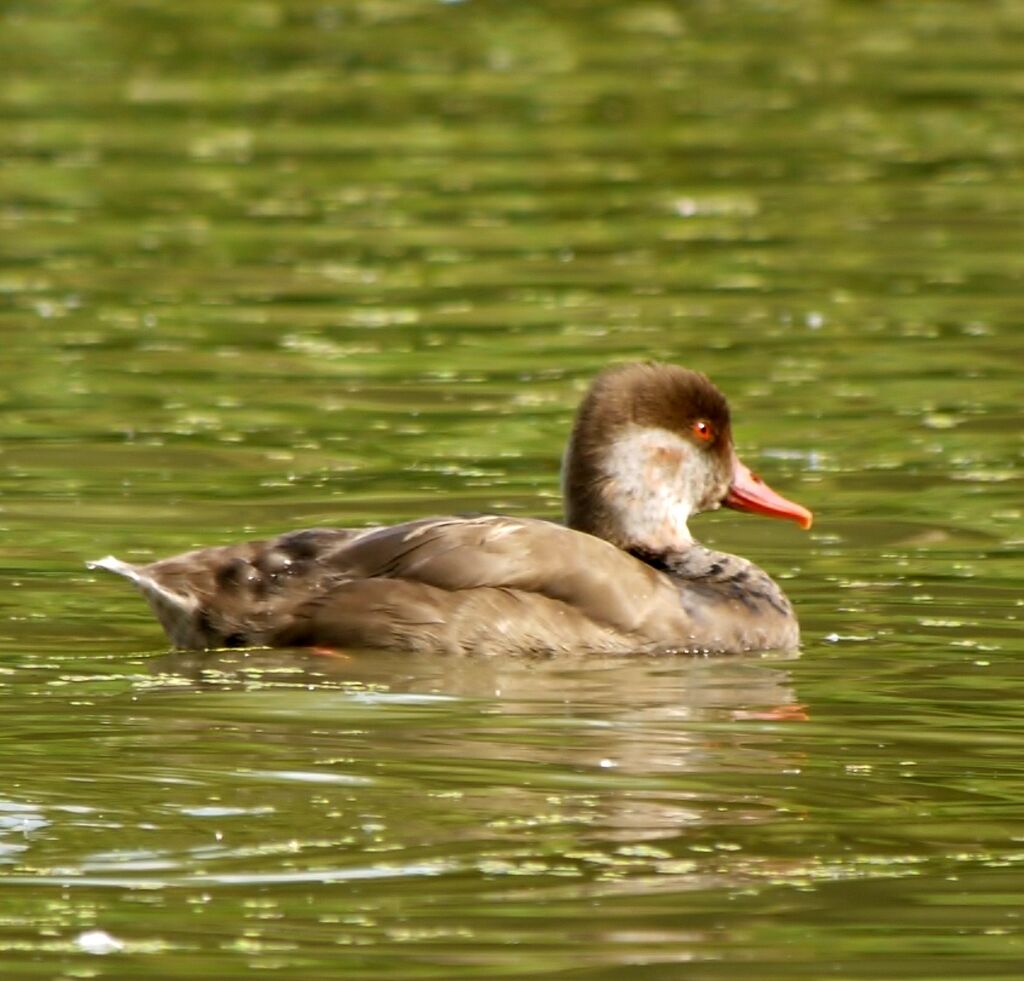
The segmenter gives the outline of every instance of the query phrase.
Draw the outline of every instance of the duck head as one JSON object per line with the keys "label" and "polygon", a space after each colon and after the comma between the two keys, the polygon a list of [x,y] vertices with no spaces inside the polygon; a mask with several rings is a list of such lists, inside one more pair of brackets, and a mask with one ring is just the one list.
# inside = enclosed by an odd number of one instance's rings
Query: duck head
{"label": "duck head", "polygon": [[724,396],[704,375],[668,363],[639,363],[613,367],[600,374],[591,385],[578,410],[562,468],[567,523],[570,527],[602,538],[624,549],[662,553],[683,549],[692,541],[687,522],[691,514],[726,507],[797,521],[804,529],[811,527],[812,512],[776,493],[740,461],[733,446],[729,409]]}

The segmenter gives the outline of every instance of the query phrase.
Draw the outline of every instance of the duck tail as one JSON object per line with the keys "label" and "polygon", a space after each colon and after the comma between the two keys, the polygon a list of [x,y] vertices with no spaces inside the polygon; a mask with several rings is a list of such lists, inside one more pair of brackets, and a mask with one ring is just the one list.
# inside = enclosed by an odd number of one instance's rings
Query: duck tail
{"label": "duck tail", "polygon": [[145,566],[141,568],[109,555],[100,559],[85,562],[87,568],[105,570],[129,579],[143,595],[174,646],[185,648],[199,648],[207,646],[198,621],[198,603],[194,597],[177,593],[164,586],[153,576],[147,574]]}
{"label": "duck tail", "polygon": [[137,583],[143,578],[138,568],[111,555],[99,559],[85,562],[86,567],[90,569],[103,569],[125,577]]}

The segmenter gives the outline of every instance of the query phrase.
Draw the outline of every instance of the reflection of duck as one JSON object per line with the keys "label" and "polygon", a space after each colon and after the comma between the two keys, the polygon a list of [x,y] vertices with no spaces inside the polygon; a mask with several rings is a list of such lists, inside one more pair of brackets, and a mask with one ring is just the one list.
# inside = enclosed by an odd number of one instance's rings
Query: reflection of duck
{"label": "reflection of duck", "polygon": [[[398,651],[354,651],[333,657],[311,648],[270,650],[173,650],[148,660],[147,669],[157,677],[141,685],[139,695],[180,692],[186,683],[196,690],[240,690],[254,687],[268,694],[266,704],[275,715],[288,703],[291,717],[308,719],[317,712],[337,715],[342,704],[349,713],[373,712],[372,707],[426,706],[431,717],[451,711],[451,701],[486,701],[491,713],[560,725],[567,713],[577,720],[603,720],[616,728],[614,739],[602,725],[587,728],[583,741],[597,754],[630,744],[636,772],[652,772],[659,757],[655,745],[663,740],[673,761],[664,767],[679,766],[675,751],[701,741],[718,748],[726,744],[721,731],[705,732],[688,728],[689,723],[741,721],[807,721],[808,708],[798,702],[788,666],[800,653],[794,650],[756,658],[671,658],[640,656],[556,654],[542,658],[476,657],[442,657]],[[564,738],[531,743],[532,759],[567,759]],[[309,703],[305,695],[311,690],[344,692],[342,702]],[[578,760],[593,763],[592,754]],[[461,731],[455,738],[471,739]]]}
{"label": "reflection of duck", "polygon": [[565,458],[564,481],[568,528],[543,520],[495,516],[427,518],[389,527],[362,530],[317,528],[287,533],[271,540],[198,550],[140,567],[109,557],[91,564],[135,581],[175,645],[186,648],[249,646],[346,646],[434,652],[533,652],[738,651],[793,647],[798,641],[798,625],[788,600],[768,575],[747,560],[694,544],[686,525],[690,514],[725,506],[811,524],[810,512],[776,494],[740,462],[733,449],[728,407],[722,394],[702,375],[664,363],[614,367],[598,376],[580,406]]}

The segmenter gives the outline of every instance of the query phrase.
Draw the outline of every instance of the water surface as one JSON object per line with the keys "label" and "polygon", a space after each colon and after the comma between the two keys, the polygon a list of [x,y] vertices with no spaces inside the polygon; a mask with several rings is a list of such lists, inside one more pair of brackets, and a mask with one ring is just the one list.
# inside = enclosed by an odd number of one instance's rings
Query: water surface
{"label": "water surface", "polygon": [[[1021,2],[896,3],[416,2],[193,4],[10,4],[0,15],[0,525],[5,533],[0,648],[0,972],[9,977],[277,977],[1008,978],[1021,975],[1024,884],[1020,370],[1024,301]],[[814,530],[727,513],[693,523],[704,542],[749,556],[783,580],[804,625],[802,651],[761,657],[518,660],[260,652],[170,654],[139,598],[81,564],[108,551],[132,560],[314,524],[361,525],[451,511],[559,516],[558,463],[573,409],[589,377],[609,361],[656,356],[707,371],[732,398],[740,452],[779,490],[817,512]]]}

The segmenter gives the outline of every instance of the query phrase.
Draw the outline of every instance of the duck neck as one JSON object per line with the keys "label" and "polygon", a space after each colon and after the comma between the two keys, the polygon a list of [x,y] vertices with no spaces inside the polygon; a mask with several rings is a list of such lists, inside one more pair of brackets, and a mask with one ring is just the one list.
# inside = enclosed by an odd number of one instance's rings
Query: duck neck
{"label": "duck neck", "polygon": [[664,430],[637,427],[627,429],[598,453],[578,447],[576,439],[570,441],[563,464],[563,489],[568,527],[605,539],[626,551],[653,555],[683,550],[693,542],[687,522],[694,510],[692,489],[685,479],[690,450],[679,436]]}

